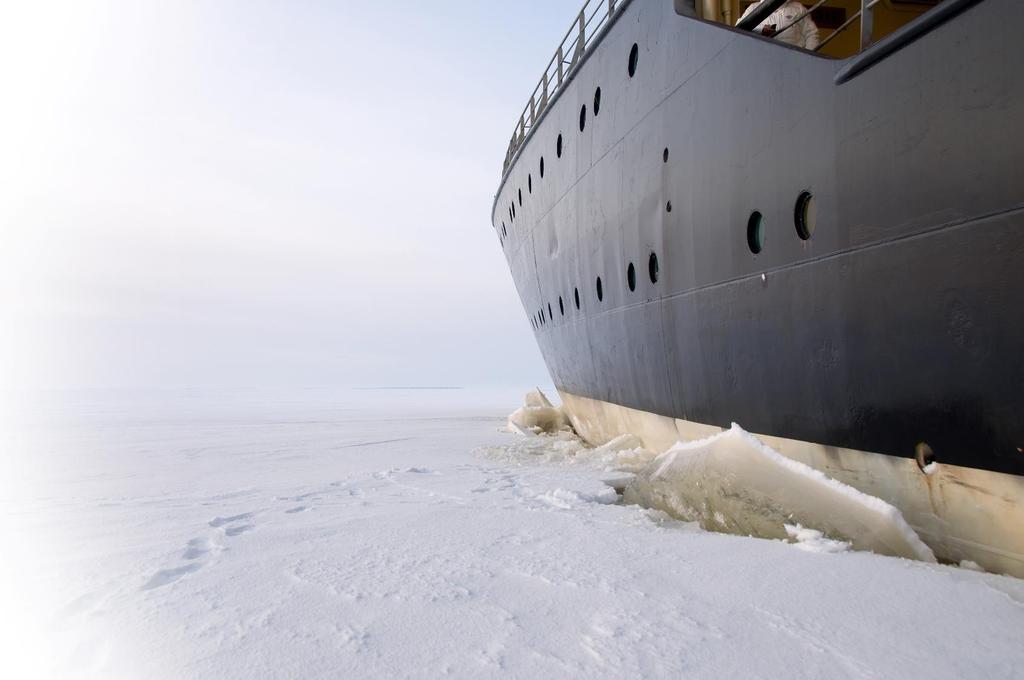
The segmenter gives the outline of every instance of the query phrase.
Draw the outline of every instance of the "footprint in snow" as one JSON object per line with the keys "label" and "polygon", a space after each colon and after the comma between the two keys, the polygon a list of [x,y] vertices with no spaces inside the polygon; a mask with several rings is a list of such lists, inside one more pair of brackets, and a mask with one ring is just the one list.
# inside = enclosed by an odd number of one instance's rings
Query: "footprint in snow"
{"label": "footprint in snow", "polygon": [[254,513],[242,513],[242,514],[226,517],[216,517],[208,523],[210,527],[218,528],[228,524],[251,518]]}
{"label": "footprint in snow", "polygon": [[198,559],[210,553],[213,547],[213,543],[208,538],[194,538],[189,540],[183,553],[182,558],[188,560],[193,560]]}
{"label": "footprint in snow", "polygon": [[194,562],[179,567],[161,570],[155,573],[146,584],[142,585],[142,590],[150,590],[162,587],[173,583],[186,575],[194,572],[200,569],[202,565]]}
{"label": "footprint in snow", "polygon": [[250,524],[244,524],[246,525],[231,526],[224,529],[225,534],[230,537],[234,537],[252,530],[255,529],[255,526]]}

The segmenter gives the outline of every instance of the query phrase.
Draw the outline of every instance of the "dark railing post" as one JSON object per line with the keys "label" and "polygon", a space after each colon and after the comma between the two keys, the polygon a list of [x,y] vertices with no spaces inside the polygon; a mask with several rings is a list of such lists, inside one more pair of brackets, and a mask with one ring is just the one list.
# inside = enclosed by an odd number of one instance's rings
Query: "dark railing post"
{"label": "dark railing post", "polygon": [[860,35],[860,51],[866,49],[872,43],[874,4],[876,3],[869,0],[861,0]]}
{"label": "dark railing post", "polygon": [[579,14],[578,22],[579,27],[576,50],[576,54],[573,61],[576,63],[583,53],[585,45],[585,8]]}

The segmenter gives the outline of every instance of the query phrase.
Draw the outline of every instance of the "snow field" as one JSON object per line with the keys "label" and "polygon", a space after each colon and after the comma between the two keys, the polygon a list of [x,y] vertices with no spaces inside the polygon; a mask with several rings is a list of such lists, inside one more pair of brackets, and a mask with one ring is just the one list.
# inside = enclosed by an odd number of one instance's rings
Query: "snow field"
{"label": "snow field", "polygon": [[803,527],[791,527],[796,544],[709,533],[653,510],[619,504],[606,470],[644,455],[624,439],[611,449],[589,450],[567,435],[523,438],[504,432],[501,407],[342,408],[314,401],[276,407],[127,414],[135,405],[56,425],[33,426],[13,453],[41,461],[0,499],[6,553],[3,575],[3,637],[11,645],[0,657],[2,677],[192,678],[315,677],[631,677],[890,678],[1019,677],[1024,666],[1024,583],[1011,578],[846,550]]}

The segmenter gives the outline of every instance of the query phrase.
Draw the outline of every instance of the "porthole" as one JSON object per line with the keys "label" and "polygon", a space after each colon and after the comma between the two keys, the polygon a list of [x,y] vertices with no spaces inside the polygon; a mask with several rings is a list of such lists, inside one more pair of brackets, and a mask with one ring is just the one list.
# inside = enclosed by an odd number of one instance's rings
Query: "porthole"
{"label": "porthole", "polygon": [[656,253],[652,252],[649,258],[649,263],[648,267],[649,271],[649,277],[652,284],[657,282],[659,277],[659,262]]}
{"label": "porthole", "polygon": [[667,163],[668,161],[669,155],[669,151],[667,147],[663,150],[663,156],[662,154],[663,159],[663,163]]}
{"label": "porthole", "polygon": [[532,175],[528,174],[528,192],[532,194]]}
{"label": "porthole", "polygon": [[578,290],[578,288],[574,288],[574,300],[575,306],[579,311],[580,307],[580,298]]}
{"label": "porthole", "polygon": [[628,59],[628,75],[632,78],[636,72],[638,61],[638,46],[635,42],[631,48]]}
{"label": "porthole", "polygon": [[563,139],[560,133],[557,138],[556,145],[556,156],[561,159],[563,148]]}
{"label": "porthole", "polygon": [[558,302],[559,302],[560,313],[563,317],[565,314],[563,300],[561,296],[559,296]]}
{"label": "porthole", "polygon": [[596,282],[596,287],[597,297],[599,301],[603,301],[603,289],[601,277],[597,277]]}
{"label": "porthole", "polygon": [[540,177],[543,178],[544,176],[544,172],[545,166],[543,157],[541,157],[539,163],[539,167]]}
{"label": "porthole", "polygon": [[520,208],[522,205],[522,194],[521,189],[522,188],[518,189],[518,201]]}
{"label": "porthole", "polygon": [[762,251],[764,242],[764,230],[762,214],[758,211],[754,211],[748,220],[747,227],[747,241],[749,249],[753,254],[757,254]]}
{"label": "porthole", "polygon": [[636,285],[636,274],[634,265],[631,261],[627,268],[627,283],[630,291],[635,291]]}
{"label": "porthole", "polygon": [[812,194],[807,191],[802,191],[796,201],[794,215],[795,225],[798,236],[803,240],[807,240],[811,238],[815,229],[817,213],[815,200]]}
{"label": "porthole", "polygon": [[666,210],[667,212],[671,212],[672,210],[672,205],[671,201],[668,201],[666,204]]}
{"label": "porthole", "polygon": [[596,117],[599,113],[601,101],[601,89],[602,88],[598,87],[595,92],[594,96],[593,109],[594,116]]}
{"label": "porthole", "polygon": [[549,320],[553,320],[553,316],[551,304],[549,302],[547,306],[548,312],[548,316]]}
{"label": "porthole", "polygon": [[586,122],[586,107],[584,104],[581,108],[579,119],[579,128],[581,132],[584,131]]}

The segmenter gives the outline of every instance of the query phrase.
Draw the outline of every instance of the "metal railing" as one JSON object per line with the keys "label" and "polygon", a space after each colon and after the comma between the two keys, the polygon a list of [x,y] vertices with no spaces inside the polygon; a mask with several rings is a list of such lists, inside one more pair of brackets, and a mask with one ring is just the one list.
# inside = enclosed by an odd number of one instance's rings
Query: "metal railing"
{"label": "metal railing", "polygon": [[862,51],[868,47],[871,43],[873,30],[873,8],[882,0],[861,0],[861,9],[854,14],[836,29],[830,35],[820,42],[814,51],[819,51],[832,40],[860,18],[860,43],[859,50]]}
{"label": "metal railing", "polygon": [[[859,19],[860,23],[860,51],[866,49],[872,42],[874,8],[882,0],[860,0],[861,8],[845,21],[815,47],[813,51],[819,51]],[[737,28],[744,30],[754,31],[758,25],[772,13],[785,5],[788,0],[770,0],[761,5],[747,16],[742,18],[737,24]],[[773,37],[777,38],[782,34],[800,22],[814,11],[825,4],[826,0],[819,0],[791,21],[775,31]]]}
{"label": "metal railing", "polygon": [[611,18],[627,4],[630,0],[585,0],[583,7],[559,44],[555,53],[545,68],[541,78],[520,115],[510,141],[503,164],[502,175],[506,172],[516,153],[553,98],[560,90],[580,63],[585,52],[595,39],[610,23]]}

